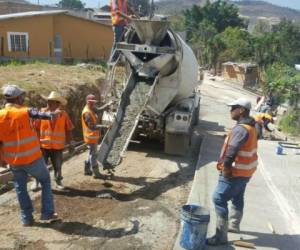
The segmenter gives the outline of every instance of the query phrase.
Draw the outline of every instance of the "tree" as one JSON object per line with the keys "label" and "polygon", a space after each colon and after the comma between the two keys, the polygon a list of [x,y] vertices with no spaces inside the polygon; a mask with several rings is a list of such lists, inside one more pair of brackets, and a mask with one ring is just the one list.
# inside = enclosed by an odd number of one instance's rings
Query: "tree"
{"label": "tree", "polygon": [[184,18],[184,22],[187,32],[187,40],[190,41],[197,50],[198,57],[202,65],[208,66],[209,68],[214,67],[216,69],[220,53],[224,50],[225,46],[224,43],[220,37],[215,37],[222,32],[228,27],[234,27],[245,28],[245,23],[239,16],[237,7],[223,0],[218,0],[212,3],[209,1],[202,7],[194,5],[191,9],[186,10],[183,12]]}
{"label": "tree", "polygon": [[269,21],[267,20],[259,20],[254,27],[253,32],[252,32],[254,36],[259,37],[263,36],[267,33],[271,32],[272,30],[272,26],[271,26]]}
{"label": "tree", "polygon": [[281,103],[288,100],[291,105],[297,108],[300,95],[299,89],[300,85],[300,73],[296,71],[293,67],[279,62],[277,62],[267,67],[266,71],[266,82],[265,87],[266,91],[271,91],[278,97],[278,102]]}
{"label": "tree", "polygon": [[71,9],[84,9],[85,4],[83,3],[79,0],[62,0],[56,5],[62,8]]}
{"label": "tree", "polygon": [[238,8],[234,5],[227,2],[223,0],[218,0],[214,2],[207,1],[203,7],[194,5],[191,9],[185,10],[183,13],[185,17],[185,23],[186,27],[190,29],[190,32],[197,30],[200,24],[204,21],[214,26],[218,33],[222,32],[228,27],[236,27],[245,28],[246,25],[243,19],[239,17]]}
{"label": "tree", "polygon": [[235,28],[231,27],[227,27],[225,31],[219,34],[220,38],[224,44],[225,45],[225,49],[221,52],[220,59],[223,61],[237,61],[250,60],[252,59],[254,55],[253,40],[249,32],[246,31],[236,27]]}

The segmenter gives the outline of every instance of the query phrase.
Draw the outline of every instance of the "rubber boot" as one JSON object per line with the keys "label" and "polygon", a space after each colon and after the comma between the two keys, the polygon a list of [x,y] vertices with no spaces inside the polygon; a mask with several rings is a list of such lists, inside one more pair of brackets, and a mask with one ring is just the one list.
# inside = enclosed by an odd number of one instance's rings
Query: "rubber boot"
{"label": "rubber boot", "polygon": [[214,236],[210,238],[207,239],[206,244],[209,245],[214,246],[227,244],[228,243],[228,239],[227,235],[228,231],[228,219],[226,218],[224,218],[219,215],[217,215],[216,226],[216,232]]}
{"label": "rubber boot", "polygon": [[96,179],[103,177],[102,176],[99,171],[99,167],[100,166],[96,165],[95,166],[94,165],[92,169],[93,171],[93,177]]}
{"label": "rubber boot", "polygon": [[228,231],[234,233],[240,233],[240,223],[242,219],[243,215],[243,212],[235,209],[231,209],[231,211],[229,219],[229,224]]}
{"label": "rubber boot", "polygon": [[84,164],[84,175],[92,176],[90,175],[92,175],[92,171],[91,171],[89,162],[87,161],[85,161]]}

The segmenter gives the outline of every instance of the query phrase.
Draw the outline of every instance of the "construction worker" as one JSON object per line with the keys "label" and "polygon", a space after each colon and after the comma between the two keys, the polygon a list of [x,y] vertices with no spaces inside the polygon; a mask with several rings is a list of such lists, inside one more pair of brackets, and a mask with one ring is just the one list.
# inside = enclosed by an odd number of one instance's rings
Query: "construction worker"
{"label": "construction worker", "polygon": [[101,177],[97,160],[97,147],[100,137],[100,131],[101,125],[97,124],[98,118],[95,105],[98,101],[94,95],[90,94],[86,96],[86,104],[82,112],[81,118],[83,131],[84,142],[87,143],[89,150],[88,158],[85,162],[84,173],[86,175],[94,175],[95,178],[99,178]]}
{"label": "construction worker", "polygon": [[[52,112],[58,109],[62,110],[61,111],[61,115],[54,120],[38,120],[34,123],[39,135],[42,152],[46,163],[48,164],[50,158],[54,171],[54,175],[57,189],[61,190],[65,189],[62,183],[62,174],[63,151],[67,143],[69,147],[69,151],[73,151],[74,147],[74,143],[72,135],[72,131],[74,127],[67,113],[62,109],[67,103],[66,99],[61,96],[58,92],[52,91],[48,97],[44,97],[47,101],[47,106],[41,110],[44,112]],[[39,188],[37,179],[33,184],[31,188],[33,191],[37,191]]]}
{"label": "construction worker", "polygon": [[[251,117],[249,115],[251,107],[251,102],[244,98],[240,98],[228,105],[231,107],[231,118],[238,122],[229,133],[225,140],[217,167],[220,172],[219,180],[213,196],[213,200],[216,212],[216,231],[215,235],[207,240],[207,245],[219,245],[226,244],[228,241],[227,237],[228,225],[229,224],[229,231],[234,232],[239,232],[239,226],[243,215],[244,201],[244,195],[246,186],[257,167],[257,136],[255,126],[255,120]],[[232,208],[230,214],[230,223],[227,222],[229,214],[227,205],[228,201],[232,201]]]}
{"label": "construction worker", "polygon": [[263,97],[261,101],[261,104],[259,108],[259,112],[264,113],[273,113],[275,111],[276,107],[276,100],[272,92],[273,91],[269,91],[266,96]]}
{"label": "construction worker", "polygon": [[256,123],[255,127],[256,127],[258,135],[258,138],[263,138],[263,129],[267,130],[268,132],[272,132],[274,129],[274,125],[273,127],[274,120],[272,116],[270,114],[266,113],[258,113],[255,115],[253,115],[254,120],[255,118]]}
{"label": "construction worker", "polygon": [[127,18],[124,16],[127,15],[128,9],[128,7],[127,0],[110,0],[111,16],[114,38],[111,54],[109,61],[109,63],[114,63],[117,59],[119,56],[119,52],[115,51],[116,43],[121,41],[122,36],[125,30],[125,26],[127,26],[128,22]]}
{"label": "construction worker", "polygon": [[42,187],[41,210],[41,220],[52,220],[57,218],[54,208],[53,195],[51,189],[50,176],[41,152],[38,138],[32,124],[31,119],[55,119],[60,113],[60,111],[48,112],[39,112],[37,109],[24,106],[25,91],[14,85],[8,85],[2,89],[6,103],[5,108],[0,110],[0,141],[2,145],[3,155],[4,161],[9,164],[14,177],[14,184],[21,211],[21,221],[24,226],[32,226],[34,223],[32,203],[27,191],[27,180],[29,175],[35,177],[40,182]]}

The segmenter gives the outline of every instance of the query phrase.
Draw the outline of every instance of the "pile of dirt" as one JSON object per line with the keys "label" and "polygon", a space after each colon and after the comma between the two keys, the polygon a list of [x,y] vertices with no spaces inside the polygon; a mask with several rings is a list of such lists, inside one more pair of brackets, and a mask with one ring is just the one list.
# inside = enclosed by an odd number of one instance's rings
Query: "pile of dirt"
{"label": "pile of dirt", "polygon": [[[30,106],[41,108],[45,106],[46,102],[41,96],[46,96],[52,91],[59,91],[68,101],[66,109],[74,124],[75,128],[74,132],[76,140],[80,140],[82,136],[82,132],[80,118],[81,112],[85,104],[85,96],[91,93],[95,95],[100,99],[101,86],[103,86],[105,81],[105,69],[100,66],[91,67],[73,66],[48,64],[44,63],[31,63],[33,64],[0,66],[0,87],[1,87],[8,83],[15,84],[23,88],[27,91],[26,103]],[[0,94],[0,105],[2,106],[5,102]]]}

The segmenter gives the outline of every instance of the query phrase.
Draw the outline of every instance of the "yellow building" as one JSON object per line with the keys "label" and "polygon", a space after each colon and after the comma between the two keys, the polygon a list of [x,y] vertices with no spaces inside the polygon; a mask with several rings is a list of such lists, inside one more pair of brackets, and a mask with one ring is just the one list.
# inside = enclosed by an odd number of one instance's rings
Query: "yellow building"
{"label": "yellow building", "polygon": [[37,11],[0,15],[0,60],[11,59],[51,59],[58,62],[71,59],[82,60],[108,60],[113,42],[113,35],[111,25],[104,24],[99,22],[75,16],[70,14],[66,11],[57,10],[51,11]]}

